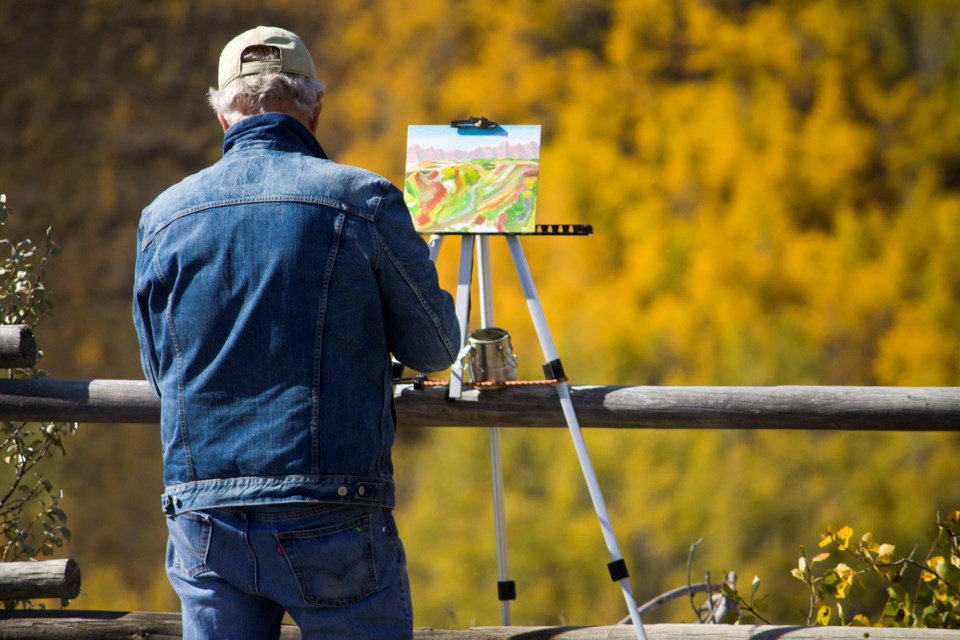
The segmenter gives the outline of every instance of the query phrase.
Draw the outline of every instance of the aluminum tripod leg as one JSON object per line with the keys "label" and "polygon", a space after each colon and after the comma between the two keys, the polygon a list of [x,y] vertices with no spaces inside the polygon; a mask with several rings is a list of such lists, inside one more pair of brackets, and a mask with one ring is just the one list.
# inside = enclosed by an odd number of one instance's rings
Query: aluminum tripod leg
{"label": "aluminum tripod leg", "polygon": [[432,262],[436,263],[443,241],[443,235],[432,235],[428,241],[429,257]]}
{"label": "aluminum tripod leg", "polygon": [[[473,264],[473,257],[472,238],[465,234],[461,239],[461,251],[459,267],[458,283],[456,293],[456,314],[458,318],[461,337],[461,350],[466,343],[470,306],[470,292]],[[452,366],[448,392],[448,397],[452,399],[460,399],[462,392],[462,364],[458,355],[458,361]]]}
{"label": "aluminum tripod leg", "polygon": [[[514,583],[508,579],[507,548],[502,453],[499,427],[490,427],[489,432],[491,465],[498,568],[498,596],[500,600],[502,625],[511,626],[509,601],[515,597]],[[478,236],[476,238],[477,263],[479,278],[480,308],[481,328],[494,326],[491,271],[488,236]]]}
{"label": "aluminum tripod leg", "polygon": [[[594,508],[599,520],[605,541],[612,560],[611,566],[616,565],[622,566],[623,560],[589,454],[574,409],[567,382],[560,382],[557,387],[562,409],[576,450]],[[544,355],[548,363],[556,361],[558,357],[518,236],[507,234],[506,239],[518,274]],[[620,582],[629,613],[639,640],[647,640],[628,577],[615,578]]]}
{"label": "aluminum tripod leg", "polygon": [[[510,626],[510,613],[509,600],[514,597],[513,582],[508,579],[502,455],[499,427],[489,429],[498,569],[498,593],[500,597],[502,625]],[[466,342],[470,305],[470,288],[473,264],[472,236],[464,235],[461,239],[461,250],[456,298],[456,310],[461,332],[461,349]],[[489,252],[489,239],[485,236],[476,236],[476,246],[478,261],[481,327],[485,328],[493,325],[492,285]],[[462,391],[462,369],[455,367],[451,373],[448,398],[460,398]],[[429,241],[430,259],[436,263],[443,240],[443,236],[434,234]]]}

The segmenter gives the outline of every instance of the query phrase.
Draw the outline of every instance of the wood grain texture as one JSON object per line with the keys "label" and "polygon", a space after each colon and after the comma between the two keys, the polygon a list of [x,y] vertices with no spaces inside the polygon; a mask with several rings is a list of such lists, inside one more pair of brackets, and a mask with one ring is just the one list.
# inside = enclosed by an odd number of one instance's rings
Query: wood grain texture
{"label": "wood grain texture", "polygon": [[0,368],[30,368],[36,364],[37,346],[32,330],[28,325],[0,325]]}
{"label": "wood grain texture", "polygon": [[[150,612],[60,611],[30,611],[0,611],[0,639],[37,640],[105,640],[139,638],[169,640],[182,638],[179,614]],[[960,637],[960,632],[952,630],[833,627],[701,625],[693,624],[655,624],[645,626],[644,630],[648,640],[861,640],[955,640]],[[584,627],[481,627],[459,630],[420,628],[414,630],[414,640],[629,640],[637,638],[631,625]],[[281,635],[282,640],[293,640],[302,637],[295,626],[284,625]]]}
{"label": "wood grain texture", "polygon": [[75,598],[79,595],[81,583],[80,567],[72,558],[33,562],[0,562],[0,601],[26,599],[59,598]]}
{"label": "wood grain texture", "polygon": [[[762,429],[896,431],[960,431],[960,388],[940,387],[742,386],[689,387],[641,386],[573,386],[570,390],[580,427],[595,428],[666,429]],[[159,401],[146,381],[112,380],[0,379],[0,420],[101,422],[105,423],[158,423]],[[548,385],[522,386],[492,391],[465,390],[460,400],[447,400],[445,387],[414,388],[410,384],[397,385],[394,394],[400,426],[430,427],[566,427],[555,387]]]}

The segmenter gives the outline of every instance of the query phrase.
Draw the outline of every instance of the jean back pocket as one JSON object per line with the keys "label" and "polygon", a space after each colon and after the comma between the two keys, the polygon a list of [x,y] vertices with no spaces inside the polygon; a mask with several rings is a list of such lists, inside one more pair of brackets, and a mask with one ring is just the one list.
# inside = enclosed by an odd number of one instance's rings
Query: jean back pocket
{"label": "jean back pocket", "polygon": [[276,539],[298,584],[305,603],[331,607],[347,605],[360,600],[374,592],[378,587],[373,550],[373,542],[370,515],[366,515],[350,521],[327,527],[275,533]]}
{"label": "jean back pocket", "polygon": [[212,528],[209,516],[200,512],[184,512],[172,518],[168,516],[169,543],[173,547],[172,568],[181,572],[192,578],[210,570],[206,563],[209,551]]}

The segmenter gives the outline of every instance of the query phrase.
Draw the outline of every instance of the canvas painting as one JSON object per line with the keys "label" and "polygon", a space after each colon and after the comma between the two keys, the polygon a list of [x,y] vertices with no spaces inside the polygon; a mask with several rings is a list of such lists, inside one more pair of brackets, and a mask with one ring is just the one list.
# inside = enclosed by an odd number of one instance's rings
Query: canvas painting
{"label": "canvas painting", "polygon": [[499,125],[491,129],[457,128],[439,125],[414,125],[409,127],[404,195],[416,228],[423,233],[532,233],[535,229],[540,147],[540,125]]}

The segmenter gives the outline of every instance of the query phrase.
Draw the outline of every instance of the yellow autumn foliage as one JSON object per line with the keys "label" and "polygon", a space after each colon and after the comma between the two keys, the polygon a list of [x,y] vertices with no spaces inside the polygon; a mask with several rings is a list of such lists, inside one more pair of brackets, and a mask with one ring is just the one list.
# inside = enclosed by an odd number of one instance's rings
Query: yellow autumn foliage
{"label": "yellow autumn foliage", "polygon": [[[564,366],[573,384],[836,385],[958,385],[960,379],[960,27],[954,3],[931,0],[852,3],[835,0],[736,2],[728,0],[426,0],[413,4],[385,0],[150,2],[17,0],[0,4],[0,24],[14,25],[1,40],[3,92],[0,96],[0,185],[30,220],[55,225],[65,252],[49,278],[59,312],[44,328],[45,368],[60,378],[140,378],[129,312],[133,246],[137,213],[160,190],[219,157],[220,131],[203,102],[223,42],[251,25],[273,22],[294,29],[309,43],[328,88],[318,138],[333,159],[373,169],[401,184],[407,126],[481,115],[503,123],[543,125],[538,212],[539,222],[593,224],[592,238],[526,238],[523,243]],[[759,575],[772,595],[770,618],[793,623],[804,599],[788,573],[799,547],[827,522],[843,520],[859,531],[882,525],[892,541],[914,539],[931,511],[960,503],[955,476],[955,433],[817,433],[777,431],[590,431],[585,435],[640,601],[686,582],[688,547],[703,536],[692,573]],[[401,498],[397,515],[409,552],[416,624],[440,627],[499,622],[487,431],[480,429],[403,430],[395,461]],[[506,431],[503,436],[510,571],[518,586],[514,623],[613,623],[626,613],[604,565],[609,561],[569,437],[562,429]],[[151,427],[82,427],[62,472],[74,543],[97,607],[112,598],[136,609],[167,603],[153,568],[161,563],[164,529],[159,507],[159,444]],[[542,355],[506,248],[492,237],[496,323],[510,330],[523,377],[539,377]],[[458,246],[451,238],[438,261],[444,285],[455,285]],[[655,613],[652,621],[695,619],[688,604]],[[43,56],[34,55],[36,41],[50,43]]]}

